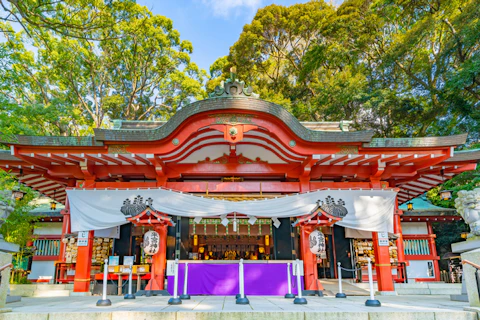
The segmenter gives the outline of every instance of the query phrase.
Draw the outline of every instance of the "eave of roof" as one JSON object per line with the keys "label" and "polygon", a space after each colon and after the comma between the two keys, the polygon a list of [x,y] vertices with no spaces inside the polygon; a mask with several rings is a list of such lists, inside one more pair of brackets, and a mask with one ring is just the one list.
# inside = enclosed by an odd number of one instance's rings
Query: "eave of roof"
{"label": "eave of roof", "polygon": [[474,149],[470,150],[458,151],[455,152],[453,157],[446,160],[444,161],[447,162],[453,162],[474,161],[478,161],[480,158],[480,149]]}
{"label": "eave of roof", "polygon": [[[11,135],[0,134],[0,143],[11,145],[51,146],[55,147],[66,146],[89,147],[104,146],[103,141],[122,142],[141,141],[157,141],[168,137],[176,128],[190,117],[201,113],[225,110],[253,111],[260,112],[275,116],[293,131],[297,136],[305,141],[312,142],[341,143],[363,143],[363,148],[399,148],[422,147],[445,147],[461,145],[466,142],[467,134],[438,137],[406,138],[373,138],[374,131],[322,131],[309,129],[285,109],[279,105],[256,98],[240,96],[232,97],[217,97],[195,102],[182,108],[167,122],[155,121],[150,123],[135,121],[128,121],[120,124],[120,129],[94,129],[95,137],[33,136]],[[480,158],[480,151],[459,155],[459,160],[463,158],[473,159]],[[448,161],[457,161],[451,159]]]}
{"label": "eave of roof", "polygon": [[375,138],[371,140],[371,142],[364,144],[364,148],[398,148],[421,147],[443,147],[456,146],[461,145],[465,143],[467,138],[467,134],[461,134],[457,135],[446,136],[436,137],[430,137],[408,138]]}
{"label": "eave of roof", "polygon": [[306,141],[313,142],[369,142],[373,136],[373,131],[337,132],[328,132],[309,130],[299,122],[296,118],[280,105],[254,98],[246,97],[221,97],[219,98],[212,98],[195,102],[179,110],[169,121],[160,127],[144,130],[123,130],[101,129],[95,129],[95,137],[97,141],[156,141],[161,140],[167,137],[182,123],[190,117],[201,113],[225,110],[236,110],[261,112],[275,116],[286,124],[297,136]]}
{"label": "eave of roof", "polygon": [[33,136],[15,135],[11,135],[7,137],[3,135],[0,138],[0,143],[8,145],[18,145],[41,146],[56,146],[60,147],[64,146],[81,146],[86,147],[103,146],[103,143],[96,141],[94,137],[90,136],[73,136],[69,137],[61,136]]}

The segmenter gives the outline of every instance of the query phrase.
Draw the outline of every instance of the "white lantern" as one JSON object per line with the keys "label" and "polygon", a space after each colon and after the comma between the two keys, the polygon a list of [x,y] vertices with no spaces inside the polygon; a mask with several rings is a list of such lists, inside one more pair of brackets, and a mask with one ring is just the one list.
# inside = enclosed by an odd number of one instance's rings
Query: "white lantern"
{"label": "white lantern", "polygon": [[143,245],[144,251],[146,255],[154,255],[159,252],[160,237],[158,233],[154,231],[149,231],[144,234]]}
{"label": "white lantern", "polygon": [[314,254],[319,254],[326,251],[326,247],[325,238],[324,234],[320,231],[316,230],[311,233],[309,237],[310,247],[310,251]]}

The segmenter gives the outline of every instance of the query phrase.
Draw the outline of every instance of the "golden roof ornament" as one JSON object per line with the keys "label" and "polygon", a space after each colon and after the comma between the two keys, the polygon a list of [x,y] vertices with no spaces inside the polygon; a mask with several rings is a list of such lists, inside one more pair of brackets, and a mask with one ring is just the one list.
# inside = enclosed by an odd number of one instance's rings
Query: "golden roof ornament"
{"label": "golden roof ornament", "polygon": [[230,70],[230,78],[225,81],[222,81],[220,86],[217,86],[212,93],[209,94],[209,98],[226,97],[238,97],[242,96],[258,98],[259,96],[258,94],[254,93],[252,87],[246,86],[244,81],[239,81],[241,80],[236,79],[236,67],[232,67]]}

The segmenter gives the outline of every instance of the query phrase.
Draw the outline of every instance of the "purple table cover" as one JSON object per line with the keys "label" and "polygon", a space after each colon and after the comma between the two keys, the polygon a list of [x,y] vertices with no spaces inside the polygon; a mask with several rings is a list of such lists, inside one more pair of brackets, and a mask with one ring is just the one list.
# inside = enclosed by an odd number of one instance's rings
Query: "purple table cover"
{"label": "purple table cover", "polygon": [[[239,262],[230,264],[188,263],[188,284],[187,293],[191,295],[235,295],[239,293]],[[244,263],[245,295],[277,295],[284,296],[288,291],[287,268],[287,263]],[[183,294],[185,265],[185,262],[179,262],[178,296]],[[298,294],[297,282],[293,274],[291,264],[290,268],[292,289],[292,294]],[[167,289],[169,293],[173,295],[174,283],[174,276],[167,276],[168,282]],[[303,276],[301,280],[303,290]]]}

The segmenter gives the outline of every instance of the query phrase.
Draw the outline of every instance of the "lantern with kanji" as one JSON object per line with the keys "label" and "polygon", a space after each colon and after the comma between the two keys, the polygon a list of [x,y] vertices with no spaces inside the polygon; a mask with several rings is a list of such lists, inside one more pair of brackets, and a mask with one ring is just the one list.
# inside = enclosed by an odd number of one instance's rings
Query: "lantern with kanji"
{"label": "lantern with kanji", "polygon": [[155,255],[159,250],[160,238],[159,234],[155,231],[152,231],[152,230],[145,233],[143,243],[143,248],[146,255]]}
{"label": "lantern with kanji", "polygon": [[312,253],[317,255],[321,253],[326,251],[326,247],[325,238],[324,234],[320,231],[319,230],[315,230],[310,234],[309,238],[310,246],[310,250]]}

